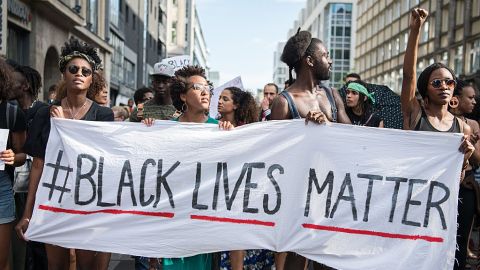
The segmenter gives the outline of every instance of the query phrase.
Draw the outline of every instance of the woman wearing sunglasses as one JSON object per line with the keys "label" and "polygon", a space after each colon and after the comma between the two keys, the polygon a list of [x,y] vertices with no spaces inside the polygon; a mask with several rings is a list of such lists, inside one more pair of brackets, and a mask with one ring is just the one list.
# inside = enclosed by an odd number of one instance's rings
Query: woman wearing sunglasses
{"label": "woman wearing sunglasses", "polygon": [[[25,239],[24,233],[28,227],[35,201],[35,196],[43,169],[46,146],[50,131],[50,118],[55,117],[79,120],[100,121],[114,121],[112,109],[100,106],[91,100],[87,98],[87,92],[92,82],[92,73],[100,67],[101,61],[95,49],[85,43],[81,44],[78,40],[72,38],[62,49],[61,58],[59,62],[59,68],[63,75],[66,91],[66,96],[50,107],[39,109],[29,130],[25,147],[26,152],[34,158],[30,175],[28,196],[23,216],[16,226],[17,233],[21,239]],[[107,269],[110,254],[84,250],[76,250],[77,269],[81,270],[88,269]],[[69,269],[70,261],[70,254],[69,249],[48,244],[46,248],[48,260],[48,269],[55,270]]]}
{"label": "woman wearing sunglasses", "polygon": [[[401,100],[402,109],[404,120],[404,129],[424,131],[464,133],[465,135],[459,150],[464,153],[463,170],[467,168],[469,164],[469,159],[475,149],[468,137],[471,133],[471,128],[466,124],[447,110],[456,85],[456,78],[453,71],[441,63],[435,63],[429,66],[419,75],[418,84],[416,80],[416,72],[418,45],[421,26],[425,21],[428,15],[426,10],[416,8],[411,11],[410,26],[410,33],[407,45],[403,68],[404,76],[402,85]],[[466,225],[459,224],[457,235],[457,243],[459,247],[456,251],[456,261],[454,269],[465,269],[468,232],[466,235],[462,232],[461,227]],[[415,87],[417,87],[425,106],[420,105],[415,96]],[[463,188],[460,186],[459,197],[459,213],[461,213],[462,204]],[[461,223],[462,217],[458,217],[457,221]]]}
{"label": "woman wearing sunglasses", "polygon": [[[171,95],[173,104],[177,110],[181,112],[180,116],[172,120],[187,123],[196,123],[217,124],[221,129],[228,130],[233,129],[233,125],[227,121],[219,121],[208,116],[208,112],[209,108],[212,88],[206,78],[205,71],[202,67],[196,66],[186,66],[181,69],[176,71],[170,86]],[[213,265],[219,265],[219,258],[214,258],[213,254],[200,254],[195,256],[180,258],[164,258],[160,260],[154,258],[150,259],[150,269],[177,270],[211,270]],[[152,126],[155,120],[152,118],[147,118],[142,121],[146,126]],[[160,268],[158,263],[162,263]]]}

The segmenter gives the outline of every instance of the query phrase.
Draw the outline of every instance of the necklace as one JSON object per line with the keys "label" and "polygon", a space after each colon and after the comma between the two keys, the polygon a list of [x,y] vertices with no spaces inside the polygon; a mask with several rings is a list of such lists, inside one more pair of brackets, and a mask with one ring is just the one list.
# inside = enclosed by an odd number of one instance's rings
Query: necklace
{"label": "necklace", "polygon": [[75,118],[77,117],[77,116],[82,110],[85,106],[88,100],[87,98],[84,103],[76,113],[74,113],[73,109],[70,105],[68,101],[68,99],[66,99],[66,103],[71,114],[71,119],[74,119],[79,120]]}

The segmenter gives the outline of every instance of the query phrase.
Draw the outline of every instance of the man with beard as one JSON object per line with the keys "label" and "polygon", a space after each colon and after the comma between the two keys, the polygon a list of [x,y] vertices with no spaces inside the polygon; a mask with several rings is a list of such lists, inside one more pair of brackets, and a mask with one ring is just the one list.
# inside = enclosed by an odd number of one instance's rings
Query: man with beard
{"label": "man with beard", "polygon": [[297,75],[295,82],[290,87],[279,94],[277,98],[273,101],[271,119],[276,120],[306,118],[312,117],[312,120],[346,123],[351,123],[345,111],[342,99],[337,90],[318,85],[320,81],[329,79],[332,60],[330,59],[328,51],[320,39],[312,38],[308,31],[298,31],[297,34],[290,38],[287,42],[282,53],[281,60],[289,66],[290,81],[293,81],[292,74],[293,69]]}
{"label": "man with beard", "polygon": [[[272,120],[297,119],[304,118],[315,123],[336,122],[352,124],[346,113],[342,99],[337,90],[320,85],[320,81],[329,79],[332,62],[327,49],[321,40],[312,37],[309,31],[300,31],[300,28],[296,34],[288,40],[282,53],[281,60],[289,66],[289,81],[293,81],[292,70],[294,70],[297,76],[293,84],[279,94],[273,101],[271,117]],[[288,253],[277,253],[275,258],[276,270],[304,269],[309,262],[302,256],[290,252]],[[314,262],[314,269],[329,269],[329,268]]]}
{"label": "man with beard", "polygon": [[143,119],[147,118],[151,118],[159,120],[169,120],[173,119],[176,111],[175,107],[173,105],[170,92],[170,87],[171,79],[174,74],[174,68],[173,66],[163,62],[155,63],[154,71],[151,75],[152,81],[152,88],[154,92],[154,98],[148,101],[143,104],[143,112],[141,116],[137,114],[138,110],[134,110],[130,119],[131,122],[139,122]]}

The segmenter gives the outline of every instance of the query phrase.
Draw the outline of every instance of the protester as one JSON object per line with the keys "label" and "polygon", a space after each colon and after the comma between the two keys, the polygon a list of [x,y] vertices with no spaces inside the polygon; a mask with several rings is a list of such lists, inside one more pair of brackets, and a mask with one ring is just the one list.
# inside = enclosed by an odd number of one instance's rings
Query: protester
{"label": "protester", "polygon": [[[460,149],[464,154],[463,170],[467,169],[469,165],[468,161],[475,149],[468,137],[472,132],[471,128],[467,124],[456,117],[448,111],[448,106],[456,85],[456,77],[451,69],[440,63],[434,63],[423,70],[419,76],[417,83],[416,76],[417,56],[420,30],[428,15],[427,10],[416,8],[411,11],[410,26],[410,31],[403,66],[404,77],[402,83],[401,102],[404,119],[404,130],[465,133]],[[459,216],[457,221],[459,225],[457,233],[457,243],[458,247],[455,256],[456,260],[454,269],[465,269],[469,227],[468,229],[467,224],[463,224],[463,218]],[[462,215],[462,211],[465,207],[465,189],[460,185],[458,207],[460,215]],[[424,102],[423,108],[415,97],[415,88],[416,86]]]}
{"label": "protester", "polygon": [[0,159],[7,165],[5,169],[0,171],[0,269],[10,269],[8,258],[10,252],[11,238],[11,234],[15,217],[15,207],[14,194],[12,188],[12,177],[13,171],[12,166],[17,167],[24,163],[26,157],[23,151],[23,147],[26,135],[26,123],[24,114],[20,107],[12,104],[8,102],[10,95],[10,91],[14,83],[14,78],[13,71],[9,65],[2,59],[0,59],[0,129],[9,129],[9,143],[7,143],[7,149],[0,152]]}
{"label": "protester", "polygon": [[[47,104],[37,100],[42,83],[41,76],[38,71],[28,66],[22,66],[10,61],[10,65],[15,69],[14,74],[15,82],[12,88],[13,98],[24,112],[27,130],[31,125],[36,112]],[[47,259],[44,244],[32,241],[26,243],[18,238],[14,232],[12,244],[13,258],[13,269],[29,270],[34,269],[38,270],[47,269]],[[15,168],[14,178],[14,182],[16,214],[17,219],[20,219],[23,214],[27,196],[26,192],[22,190],[30,172],[32,162],[31,157],[27,156],[24,165]]]}
{"label": "protester", "polygon": [[[257,121],[257,108],[255,100],[251,94],[236,87],[227,87],[221,93],[218,103],[218,111],[221,116],[219,121],[229,121],[235,127],[255,122]],[[238,251],[222,252],[221,254],[220,269],[225,270],[231,269],[236,270],[241,270],[245,268],[250,269],[262,269],[271,268],[273,264],[273,253],[266,250],[246,250],[248,251],[236,250]],[[269,95],[265,95],[265,101]]]}
{"label": "protester", "polygon": [[101,73],[97,72],[93,72],[93,80],[91,85],[87,93],[87,98],[94,101],[101,106],[108,107],[109,107],[109,100],[107,83],[104,77]]}
{"label": "protester", "polygon": [[127,112],[123,106],[115,106],[111,108],[114,114],[114,121],[124,121],[126,120],[128,115]]}
{"label": "protester", "polygon": [[[284,48],[281,58],[289,67],[289,80],[293,82],[292,73],[293,69],[297,75],[295,82],[287,89],[281,92],[273,101],[271,119],[274,120],[295,119],[304,118],[315,123],[335,122],[352,124],[346,113],[343,102],[337,90],[326,88],[319,89],[319,82],[322,80],[328,80],[330,76],[330,72],[332,61],[328,55],[328,51],[321,40],[312,37],[308,31],[300,31],[300,28],[295,35],[288,40]],[[288,258],[285,252],[276,254],[275,263],[277,270],[292,269],[305,269],[307,262],[305,257],[292,253],[288,253]],[[323,266],[316,264],[317,268]]]}
{"label": "protester", "polygon": [[138,89],[137,89],[134,94],[134,99],[133,99],[136,106],[138,106],[138,105],[146,102],[154,98],[154,94],[152,89],[147,87],[143,87]]}
{"label": "protester", "polygon": [[47,101],[48,104],[54,104],[52,103],[56,100],[57,86],[57,85],[53,84],[55,85],[51,85],[48,90],[48,94]]}
{"label": "protester", "polygon": [[[134,102],[134,100],[133,99],[129,99],[127,103],[127,105],[129,109],[129,114],[133,112]],[[152,96],[153,98],[153,94],[152,92]]]}
{"label": "protester", "polygon": [[[22,218],[16,226],[16,230],[20,238],[25,239],[24,233],[28,227],[35,202],[35,196],[43,169],[46,146],[50,130],[50,118],[54,117],[78,120],[103,121],[113,121],[113,113],[110,108],[101,107],[87,97],[87,92],[92,83],[92,74],[100,67],[101,61],[97,54],[96,49],[71,37],[62,49],[59,65],[60,73],[62,71],[65,83],[66,96],[52,106],[40,108],[37,113],[30,128],[25,148],[27,153],[33,157],[32,169],[29,182],[29,191],[25,210]],[[76,250],[77,269],[107,269],[110,254],[85,250]],[[69,269],[69,249],[47,244],[46,246],[49,269]]]}
{"label": "protester", "polygon": [[[151,75],[152,81],[152,88],[154,92],[154,98],[146,102],[143,107],[143,118],[153,118],[159,120],[170,120],[174,118],[176,110],[172,103],[172,99],[170,91],[170,86],[171,80],[174,74],[174,67],[168,64],[167,64],[161,62],[154,65],[154,71]],[[137,118],[137,112],[135,109],[130,118],[130,121],[135,122],[141,121],[142,120]]]}
{"label": "protester", "polygon": [[235,127],[255,122],[257,121],[257,110],[255,100],[251,94],[236,87],[228,87],[223,90],[219,98],[218,105],[218,111],[220,115],[220,121],[228,121],[232,123]]}
{"label": "protester", "polygon": [[[462,208],[458,208],[458,218],[459,230],[458,237],[462,238],[462,242],[467,241],[468,244],[470,237],[475,215],[480,216],[480,187],[478,183],[475,179],[474,170],[480,163],[480,145],[479,136],[480,128],[478,122],[474,120],[465,117],[465,115],[472,113],[476,104],[476,91],[472,86],[461,80],[457,80],[457,84],[454,91],[453,96],[449,103],[450,112],[472,128],[472,133],[469,138],[471,143],[475,146],[475,150],[469,160],[469,164],[466,169],[464,179],[461,183],[461,187],[463,194]],[[476,257],[471,251],[467,249],[469,256]]]}
{"label": "protester", "polygon": [[263,99],[261,103],[261,108],[260,121],[265,121],[270,120],[271,110],[272,104],[274,99],[278,94],[279,89],[277,85],[273,83],[269,83],[264,86],[263,93],[264,98]]}
{"label": "protester", "polygon": [[290,80],[293,80],[292,75],[292,70],[295,70],[297,77],[294,83],[287,89],[281,92],[279,96],[273,101],[271,120],[306,118],[308,112],[315,112],[312,116],[318,120],[327,120],[331,122],[351,123],[346,113],[342,99],[337,90],[324,87],[318,88],[320,80],[328,80],[330,76],[330,72],[332,61],[329,56],[327,50],[321,40],[311,37],[310,32],[299,30],[296,35],[290,38],[285,45],[281,58],[289,67]]}
{"label": "protester", "polygon": [[[229,121],[218,121],[208,116],[212,88],[206,78],[205,71],[202,67],[196,66],[186,66],[176,71],[170,85],[171,97],[173,104],[177,110],[182,112],[179,117],[172,119],[174,121],[189,123],[195,123],[218,124],[221,129],[229,130],[234,127]],[[218,261],[214,260],[212,254],[201,254],[183,258],[162,258],[162,270],[210,270],[214,264],[218,264]],[[147,118],[143,121],[147,126],[151,126],[154,122],[155,118]],[[151,259],[150,264],[155,264],[159,261],[156,259]],[[155,266],[150,267],[155,269]]]}
{"label": "protester", "polygon": [[376,113],[373,108],[375,101],[373,94],[369,93],[363,81],[358,80],[356,81],[349,81],[346,86],[346,112],[353,125],[357,125],[375,127],[379,127],[383,128],[384,126],[383,120]]}

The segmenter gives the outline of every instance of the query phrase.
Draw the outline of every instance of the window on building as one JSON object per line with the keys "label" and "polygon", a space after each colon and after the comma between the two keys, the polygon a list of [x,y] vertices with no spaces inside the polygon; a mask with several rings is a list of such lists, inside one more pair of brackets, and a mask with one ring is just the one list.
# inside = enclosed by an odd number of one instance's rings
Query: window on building
{"label": "window on building", "polygon": [[123,65],[124,57],[124,41],[118,36],[113,32],[111,30],[110,35],[110,43],[114,49],[112,55],[111,60],[112,64],[111,77],[112,81],[118,84],[120,84],[124,82],[124,74],[123,70],[124,64]]}
{"label": "window on building", "polygon": [[[457,0],[456,3],[456,21],[456,25],[462,25],[464,21],[464,1],[462,0]],[[452,1],[451,4],[455,3],[455,2]],[[466,0],[469,1],[471,0]],[[476,1],[471,1],[474,2]]]}
{"label": "window on building", "polygon": [[173,43],[177,43],[177,22],[172,22],[171,38],[172,42]]}
{"label": "window on building", "polygon": [[449,10],[447,9],[443,9],[442,12],[442,20],[441,18],[442,26],[441,31],[443,32],[447,32],[448,30],[448,22]]}
{"label": "window on building", "polygon": [[120,0],[112,0],[110,4],[110,20],[112,24],[118,27],[119,25],[120,6]]}
{"label": "window on building", "polygon": [[456,74],[457,75],[463,74],[463,62],[464,64],[463,57],[463,45],[460,46],[459,46],[455,49],[454,62],[454,71]]}
{"label": "window on building", "polygon": [[480,69],[480,39],[478,40],[477,40],[472,43],[472,47],[470,53],[470,70],[468,70],[472,73],[475,72]]}
{"label": "window on building", "polygon": [[134,63],[126,59],[124,59],[124,67],[123,69],[125,73],[124,75],[125,81],[125,85],[131,88],[135,88],[136,84],[135,83],[135,67]]}
{"label": "window on building", "polygon": [[409,6],[410,4],[410,0],[403,0],[402,3],[402,13],[405,13],[409,11],[410,10]]}
{"label": "window on building", "polygon": [[96,33],[97,33],[98,29],[98,5],[97,0],[88,0],[87,3],[87,27],[91,32]]}
{"label": "window on building", "polygon": [[449,56],[447,51],[445,51],[444,53],[443,51],[442,57],[440,62],[443,63],[443,64],[448,66]]}
{"label": "window on building", "polygon": [[423,26],[421,37],[421,42],[427,42],[429,38],[429,22],[427,21],[426,20]]}

